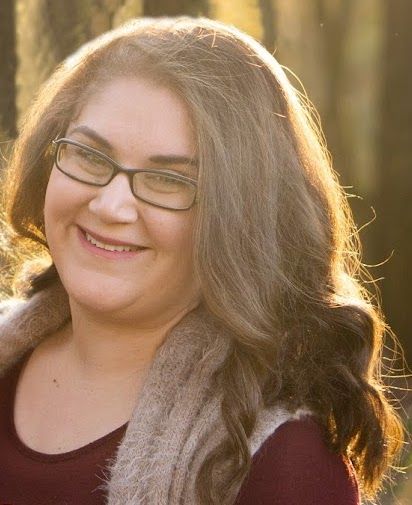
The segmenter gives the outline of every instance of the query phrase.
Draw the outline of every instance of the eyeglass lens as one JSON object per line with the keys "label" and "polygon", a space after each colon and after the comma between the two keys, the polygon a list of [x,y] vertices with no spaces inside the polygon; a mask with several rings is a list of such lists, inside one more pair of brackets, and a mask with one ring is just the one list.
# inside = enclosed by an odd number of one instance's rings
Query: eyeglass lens
{"label": "eyeglass lens", "polygon": [[[195,185],[163,171],[151,170],[138,172],[133,175],[133,192],[135,196],[150,203],[177,210],[187,208],[192,205],[196,191]],[[62,142],[58,146],[56,161],[58,168],[67,175],[81,182],[94,185],[105,186],[111,179],[115,168],[112,163],[101,155],[84,147]]]}

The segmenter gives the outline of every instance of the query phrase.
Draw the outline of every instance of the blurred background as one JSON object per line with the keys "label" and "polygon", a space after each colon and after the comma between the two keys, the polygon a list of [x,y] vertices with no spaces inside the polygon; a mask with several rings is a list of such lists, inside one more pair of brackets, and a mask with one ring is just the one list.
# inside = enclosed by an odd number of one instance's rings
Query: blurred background
{"label": "blurred background", "polygon": [[[84,42],[132,17],[187,14],[194,16],[202,15],[233,24],[262,42],[288,70],[291,81],[300,92],[306,92],[318,112],[335,168],[348,194],[363,245],[363,261],[368,267],[373,279],[370,288],[382,302],[387,321],[403,346],[406,360],[412,364],[412,339],[408,314],[412,307],[412,280],[408,262],[412,257],[412,76],[412,0],[91,0],[0,0],[0,164],[6,163],[8,150],[18,131],[20,118],[33,99],[38,88],[60,61]],[[394,479],[393,485],[387,488],[377,502],[382,505],[412,505],[412,470],[406,470]],[[409,378],[396,378],[396,371],[388,380],[401,402],[400,413],[411,429],[408,413],[412,412],[412,394],[406,390],[412,383]],[[412,464],[411,447],[405,450],[403,465]]]}

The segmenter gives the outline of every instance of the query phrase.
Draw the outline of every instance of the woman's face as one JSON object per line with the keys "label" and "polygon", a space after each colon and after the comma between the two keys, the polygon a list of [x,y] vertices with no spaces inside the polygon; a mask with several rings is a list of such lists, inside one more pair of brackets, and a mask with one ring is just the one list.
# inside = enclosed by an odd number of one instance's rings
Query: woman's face
{"label": "woman's face", "polygon": [[[106,312],[121,319],[130,318],[142,321],[162,321],[196,305],[199,298],[199,288],[193,273],[193,250],[192,235],[195,207],[185,211],[176,211],[159,208],[138,200],[132,194],[126,174],[118,174],[106,187],[95,187],[70,179],[54,166],[48,184],[44,208],[46,235],[51,254],[62,281],[72,301],[94,312]],[[160,163],[156,156],[180,156],[192,159],[196,154],[188,112],[183,102],[175,93],[164,87],[157,87],[146,80],[121,78],[108,83],[88,100],[78,116],[69,126],[65,136],[102,151],[122,165],[131,168],[163,168],[196,177],[196,168],[182,163]],[[119,243],[131,246],[133,251],[120,251],[106,250]]]}

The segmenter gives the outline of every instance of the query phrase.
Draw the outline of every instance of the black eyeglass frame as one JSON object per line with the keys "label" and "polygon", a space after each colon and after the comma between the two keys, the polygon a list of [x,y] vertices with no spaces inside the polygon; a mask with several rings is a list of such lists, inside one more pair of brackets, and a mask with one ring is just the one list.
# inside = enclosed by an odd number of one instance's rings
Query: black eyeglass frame
{"label": "black eyeglass frame", "polygon": [[[89,185],[99,187],[107,186],[119,173],[125,173],[128,178],[131,191],[135,198],[151,205],[168,210],[180,211],[189,210],[197,201],[197,181],[191,178],[168,170],[148,169],[135,169],[124,167],[107,155],[96,149],[77,141],[63,137],[52,140],[52,154],[54,158],[54,162],[59,171],[68,177],[79,182]],[[136,195],[133,188],[133,176],[137,173],[142,173],[165,174],[177,180],[188,182],[196,188],[192,203],[188,206],[184,208],[172,208],[168,206],[163,206]],[[59,166],[58,159],[59,146],[63,144],[70,144],[85,149],[85,150],[98,155],[110,163],[113,168],[113,172],[109,180],[103,184],[86,182],[66,172]]]}

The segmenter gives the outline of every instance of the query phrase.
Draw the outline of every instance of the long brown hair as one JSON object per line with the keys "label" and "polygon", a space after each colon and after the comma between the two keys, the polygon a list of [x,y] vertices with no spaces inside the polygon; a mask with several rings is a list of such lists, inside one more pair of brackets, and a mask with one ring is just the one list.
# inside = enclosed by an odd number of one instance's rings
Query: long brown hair
{"label": "long brown hair", "polygon": [[[386,395],[381,375],[383,338],[388,331],[381,310],[361,284],[362,270],[359,240],[344,192],[332,168],[322,137],[309,112],[274,58],[252,38],[232,27],[206,19],[181,18],[137,19],[89,43],[65,61],[49,79],[27,116],[10,161],[3,195],[7,195],[6,215],[19,240],[47,246],[44,233],[43,206],[46,187],[52,164],[48,147],[52,139],[63,131],[91,94],[108,81],[124,76],[141,77],[172,89],[181,96],[189,108],[197,140],[199,163],[199,197],[195,235],[195,261],[205,304],[233,335],[232,351],[217,377],[225,391],[222,409],[228,433],[226,441],[207,457],[196,480],[201,503],[231,504],[252,463],[247,444],[259,408],[281,402],[292,409],[304,404],[314,411],[323,427],[331,449],[351,459],[365,497],[373,497],[382,485],[384,475],[400,451],[404,434],[402,424]],[[223,461],[232,462],[232,480],[219,490],[212,480],[212,468]],[[57,273],[53,266],[33,282],[32,291],[39,290],[56,279]]]}

